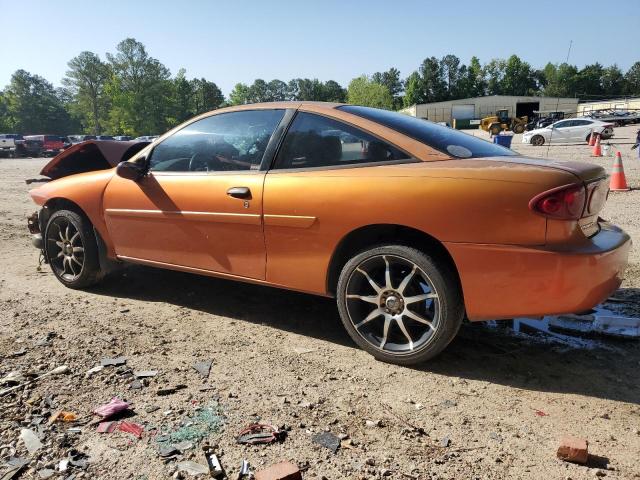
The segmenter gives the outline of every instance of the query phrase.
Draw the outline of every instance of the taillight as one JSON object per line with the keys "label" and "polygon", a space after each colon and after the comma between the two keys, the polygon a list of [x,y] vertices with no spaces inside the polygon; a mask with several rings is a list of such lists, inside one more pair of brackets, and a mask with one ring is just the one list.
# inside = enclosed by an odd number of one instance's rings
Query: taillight
{"label": "taillight", "polygon": [[533,211],[548,217],[557,219],[576,220],[581,218],[585,207],[586,199],[586,192],[584,186],[580,185],[569,185],[556,188],[539,194],[530,201],[529,206]]}

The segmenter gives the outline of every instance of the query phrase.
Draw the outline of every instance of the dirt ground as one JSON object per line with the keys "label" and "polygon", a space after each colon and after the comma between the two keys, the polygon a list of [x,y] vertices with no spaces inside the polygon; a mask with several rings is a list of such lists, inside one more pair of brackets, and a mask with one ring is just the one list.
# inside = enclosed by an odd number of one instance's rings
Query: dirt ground
{"label": "dirt ground", "polygon": [[[640,478],[640,343],[595,339],[582,349],[552,337],[514,333],[508,328],[466,324],[453,344],[433,362],[413,368],[382,364],[354,346],[342,328],[333,301],[297,293],[136,266],[126,269],[90,291],[65,290],[45,266],[38,272],[38,253],[30,244],[25,217],[35,209],[23,179],[35,176],[47,159],[0,159],[0,379],[10,372],[41,373],[66,364],[70,373],[43,379],[0,400],[0,476],[7,471],[6,461],[13,455],[32,459],[20,478],[40,478],[43,469],[55,468],[72,448],[89,456],[86,468],[72,466],[51,478],[170,479],[183,458],[205,463],[198,444],[168,462],[158,456],[158,439],[182,427],[193,428],[193,417],[213,404],[224,421],[219,433],[210,432],[209,442],[216,446],[230,478],[236,478],[242,458],[249,461],[254,471],[280,460],[290,460],[305,469],[304,478],[492,479],[513,478],[539,479]],[[613,143],[622,153],[631,192],[611,194],[603,215],[628,231],[637,243],[640,237],[640,161],[630,148],[636,128],[618,128]],[[131,403],[136,414],[127,419],[145,427],[141,440],[127,432],[97,433],[95,425],[86,424],[93,409],[116,396]],[[528,155],[595,162],[610,170],[614,158],[592,158],[586,145],[539,147],[522,146],[517,135],[513,149]],[[282,444],[239,446],[234,439],[243,427],[256,420],[291,428]],[[627,302],[615,304],[627,313],[640,315],[640,252],[636,245],[625,282],[616,296]],[[560,435],[572,434],[589,439],[590,462],[586,467],[555,459]],[[39,432],[44,446],[31,456],[18,438],[23,427]],[[326,431],[339,435],[343,442],[336,453],[312,442],[313,435]],[[58,409],[77,413],[80,422],[47,424],[48,415]],[[106,357],[126,356],[126,366],[109,366],[90,376],[85,373]],[[132,389],[135,371],[158,370],[158,374]],[[206,380],[191,365],[206,358],[214,361]],[[158,389],[182,384],[186,387],[160,397]]]}

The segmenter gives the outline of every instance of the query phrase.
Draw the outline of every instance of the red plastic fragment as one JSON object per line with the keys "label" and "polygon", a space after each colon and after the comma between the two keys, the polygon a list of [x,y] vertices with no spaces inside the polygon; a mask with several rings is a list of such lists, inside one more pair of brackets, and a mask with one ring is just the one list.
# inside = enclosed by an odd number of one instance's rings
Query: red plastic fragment
{"label": "red plastic fragment", "polygon": [[138,438],[142,438],[142,433],[145,429],[140,425],[126,421],[122,421],[119,425],[120,430],[134,435]]}
{"label": "red plastic fragment", "polygon": [[96,431],[99,433],[112,433],[115,429],[117,425],[117,422],[107,421],[99,423]]}

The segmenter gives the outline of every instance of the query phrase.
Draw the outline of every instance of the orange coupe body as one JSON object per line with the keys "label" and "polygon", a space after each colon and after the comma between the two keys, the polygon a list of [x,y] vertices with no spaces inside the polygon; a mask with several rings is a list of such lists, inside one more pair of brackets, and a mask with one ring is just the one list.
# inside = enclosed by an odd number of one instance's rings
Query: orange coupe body
{"label": "orange coupe body", "polygon": [[[61,281],[74,288],[73,279],[88,269],[87,244],[81,247],[86,258],[73,258],[73,229],[65,236],[65,226],[47,228],[56,210],[75,211],[94,230],[97,260],[104,271],[108,262],[129,262],[258,283],[327,296],[345,296],[343,314],[357,333],[359,326],[347,304],[355,297],[379,310],[380,318],[365,321],[367,326],[380,322],[379,333],[367,333],[372,353],[392,362],[401,357],[414,361],[410,347],[389,347],[392,335],[407,339],[414,351],[422,333],[409,327],[407,314],[430,319],[429,334],[436,337],[435,316],[457,302],[470,321],[585,311],[604,300],[620,285],[631,242],[627,234],[597,217],[608,192],[604,169],[589,164],[531,159],[454,130],[400,114],[363,107],[308,102],[284,102],[227,108],[204,114],[170,131],[120,164],[84,160],[88,171],[78,164],[66,172],[57,158],[42,171],[55,179],[29,192],[41,209],[36,239]],[[343,272],[357,255],[383,246],[405,246],[425,255],[440,270],[435,274],[413,257],[392,251],[379,253],[379,267],[354,264],[351,272]],[[425,274],[411,297],[401,295],[400,284],[414,269]],[[407,310],[410,301],[420,305],[420,314]],[[448,331],[438,343],[446,345],[453,336]],[[436,275],[446,279],[438,293]],[[349,294],[350,287],[372,290]],[[446,289],[458,290],[447,298]]]}

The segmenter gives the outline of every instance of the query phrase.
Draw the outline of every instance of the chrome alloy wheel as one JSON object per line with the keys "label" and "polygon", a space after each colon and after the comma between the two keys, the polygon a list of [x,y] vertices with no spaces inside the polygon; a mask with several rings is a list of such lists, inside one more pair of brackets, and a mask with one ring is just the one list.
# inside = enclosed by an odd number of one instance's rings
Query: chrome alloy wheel
{"label": "chrome alloy wheel", "polygon": [[47,252],[51,265],[55,270],[57,275],[64,280],[68,282],[72,282],[78,278],[82,272],[85,259],[84,252],[84,247],[80,233],[74,225],[67,219],[63,217],[56,217],[47,229]]}
{"label": "chrome alloy wheel", "polygon": [[393,255],[375,255],[364,260],[353,271],[348,279],[346,290],[347,313],[353,326],[360,336],[375,348],[392,355],[412,354],[426,347],[431,341],[440,324],[440,306],[437,292],[427,274],[414,263],[404,258]]}

